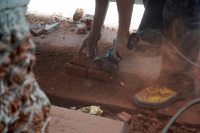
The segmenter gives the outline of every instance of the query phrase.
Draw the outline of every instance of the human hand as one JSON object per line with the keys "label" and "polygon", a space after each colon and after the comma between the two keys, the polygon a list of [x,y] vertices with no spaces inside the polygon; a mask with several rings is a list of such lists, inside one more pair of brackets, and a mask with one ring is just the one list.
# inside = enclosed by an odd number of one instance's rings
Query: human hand
{"label": "human hand", "polygon": [[95,55],[95,51],[96,51],[96,55],[100,54],[99,53],[98,42],[100,40],[101,36],[101,34],[97,35],[94,34],[90,32],[84,39],[80,47],[79,46],[78,53],[80,53],[86,46],[87,57],[90,57]]}
{"label": "human hand", "polygon": [[115,58],[115,59],[119,60],[121,59],[117,56],[117,52],[119,53],[120,57],[127,57],[133,53],[134,53],[135,49],[136,48],[132,49],[128,49],[128,47],[127,47],[130,35],[129,33],[125,34],[120,34],[118,33],[115,44],[113,52],[113,54]]}

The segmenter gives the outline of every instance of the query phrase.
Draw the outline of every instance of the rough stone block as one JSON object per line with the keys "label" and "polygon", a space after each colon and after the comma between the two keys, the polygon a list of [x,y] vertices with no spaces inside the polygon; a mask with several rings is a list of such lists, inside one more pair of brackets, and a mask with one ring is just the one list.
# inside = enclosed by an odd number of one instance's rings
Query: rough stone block
{"label": "rough stone block", "polygon": [[110,82],[111,81],[111,77],[112,77],[110,73],[98,70],[90,68],[87,70],[87,76],[88,78],[102,81],[106,82]]}
{"label": "rough stone block", "polygon": [[59,25],[59,22],[55,22],[54,24],[47,25],[46,24],[44,33],[47,35],[54,31],[54,30],[58,29]]}
{"label": "rough stone block", "polygon": [[88,14],[86,14],[80,21],[86,24],[86,26],[87,30],[91,30],[92,26],[93,18],[95,16]]}
{"label": "rough stone block", "polygon": [[29,25],[31,34],[34,36],[38,36],[44,33],[45,27],[44,25],[39,24],[35,23],[37,22],[31,21],[26,23]]}
{"label": "rough stone block", "polygon": [[131,115],[123,111],[122,113],[118,114],[118,118],[117,119],[121,121],[127,122],[131,119]]}
{"label": "rough stone block", "polygon": [[86,73],[87,68],[85,67],[80,66],[71,64],[70,63],[66,63],[65,66],[65,70],[68,75],[77,76],[78,77],[87,78]]}
{"label": "rough stone block", "polygon": [[79,34],[86,34],[87,32],[86,24],[84,23],[79,23],[81,24],[77,24],[77,28],[76,33]]}
{"label": "rough stone block", "polygon": [[83,8],[77,8],[73,16],[73,20],[75,21],[79,21],[85,14],[85,9]]}
{"label": "rough stone block", "polygon": [[82,20],[88,19],[93,20],[94,16],[95,15],[87,14],[84,16],[83,16]]}

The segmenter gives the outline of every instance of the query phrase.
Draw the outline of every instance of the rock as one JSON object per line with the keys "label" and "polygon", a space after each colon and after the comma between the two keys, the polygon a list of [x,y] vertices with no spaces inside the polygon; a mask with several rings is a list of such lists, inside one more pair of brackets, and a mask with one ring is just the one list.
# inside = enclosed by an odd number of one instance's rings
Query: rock
{"label": "rock", "polygon": [[83,8],[77,8],[73,16],[73,20],[75,21],[79,21],[85,14],[85,9]]}
{"label": "rock", "polygon": [[86,24],[84,23],[80,23],[82,24],[77,24],[77,28],[76,33],[79,34],[86,34],[87,32]]}
{"label": "rock", "polygon": [[86,14],[80,21],[86,24],[86,26],[87,30],[91,30],[92,26],[93,18],[95,16],[88,14]]}
{"label": "rock", "polygon": [[47,36],[45,35],[41,35],[40,38],[43,39]]}
{"label": "rock", "polygon": [[54,24],[48,25],[45,26],[45,34],[47,35],[54,31],[54,30],[58,29],[59,25],[59,22],[55,22]]}
{"label": "rock", "polygon": [[29,20],[31,21],[26,23],[29,25],[31,34],[34,36],[38,36],[44,33],[45,27],[44,25],[38,24],[32,20]]}
{"label": "rock", "polygon": [[92,20],[90,19],[84,19],[80,21],[86,24],[86,26],[87,30],[91,30],[92,26]]}
{"label": "rock", "polygon": [[84,16],[83,16],[82,20],[88,19],[93,20],[94,16],[95,15],[87,14]]}

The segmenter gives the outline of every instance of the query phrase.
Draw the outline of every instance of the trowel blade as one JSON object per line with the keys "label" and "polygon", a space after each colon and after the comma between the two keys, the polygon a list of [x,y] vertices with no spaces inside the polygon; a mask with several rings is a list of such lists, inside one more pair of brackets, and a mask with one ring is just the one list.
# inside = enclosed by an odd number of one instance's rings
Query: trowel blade
{"label": "trowel blade", "polygon": [[93,62],[95,63],[97,69],[103,71],[109,72],[111,75],[115,75],[117,73],[118,69],[118,65],[109,58],[108,57],[100,56],[96,58],[95,58]]}

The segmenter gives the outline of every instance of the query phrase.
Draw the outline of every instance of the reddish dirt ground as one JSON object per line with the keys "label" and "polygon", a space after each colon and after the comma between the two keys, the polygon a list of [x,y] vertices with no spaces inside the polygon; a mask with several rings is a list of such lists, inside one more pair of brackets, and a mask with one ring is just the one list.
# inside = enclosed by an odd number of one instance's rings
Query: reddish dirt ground
{"label": "reddish dirt ground", "polygon": [[[165,114],[169,118],[175,114],[180,108],[190,101],[196,98],[200,97],[199,91],[200,89],[200,84],[197,85],[197,93],[194,97],[182,101],[178,101],[171,105],[162,109],[156,110],[145,110],[137,107],[133,102],[134,96],[138,91],[154,83],[159,76],[159,72],[160,64],[161,57],[149,57],[141,55],[141,53],[136,52],[132,57],[126,58],[119,65],[120,69],[118,74],[114,76],[112,81],[109,83],[105,83],[100,81],[82,78],[71,76],[65,74],[64,64],[70,61],[77,53],[78,48],[84,38],[88,34],[77,34],[73,31],[70,30],[74,28],[70,26],[71,20],[66,18],[62,18],[58,21],[62,20],[60,28],[48,35],[43,40],[39,37],[32,37],[36,45],[36,50],[37,60],[36,64],[34,68],[34,72],[37,80],[42,90],[47,94],[51,94],[55,96],[70,99],[75,99],[80,101],[84,101],[98,105],[103,103],[109,106],[115,106],[132,109],[136,109],[148,112],[153,115],[149,117],[159,117],[160,114],[162,118]],[[99,43],[100,51],[100,55],[103,57],[112,46],[112,40],[118,31],[106,28],[102,30],[102,37]],[[185,114],[182,114],[178,120],[179,123],[185,124],[200,124],[200,116],[199,114],[200,106],[196,105],[191,108],[187,110]],[[32,15],[34,14],[29,14],[27,17],[27,21],[31,18],[36,21],[43,20],[45,22],[51,20],[47,18],[39,18]],[[195,75],[200,83],[200,69],[195,68]],[[137,127],[131,126],[130,131],[146,132]],[[51,103],[59,106],[63,106],[68,104],[66,103],[60,103],[56,100]],[[174,131],[180,132],[186,129],[179,125]],[[139,123],[146,124],[140,120],[139,120]],[[136,119],[134,114],[132,119]],[[115,116],[110,116],[111,118],[115,118]],[[147,123],[151,125],[156,123]],[[191,133],[190,128],[187,131]],[[199,131],[195,129],[195,133]],[[160,131],[160,128],[155,130]],[[200,66],[200,61],[198,63]]]}

